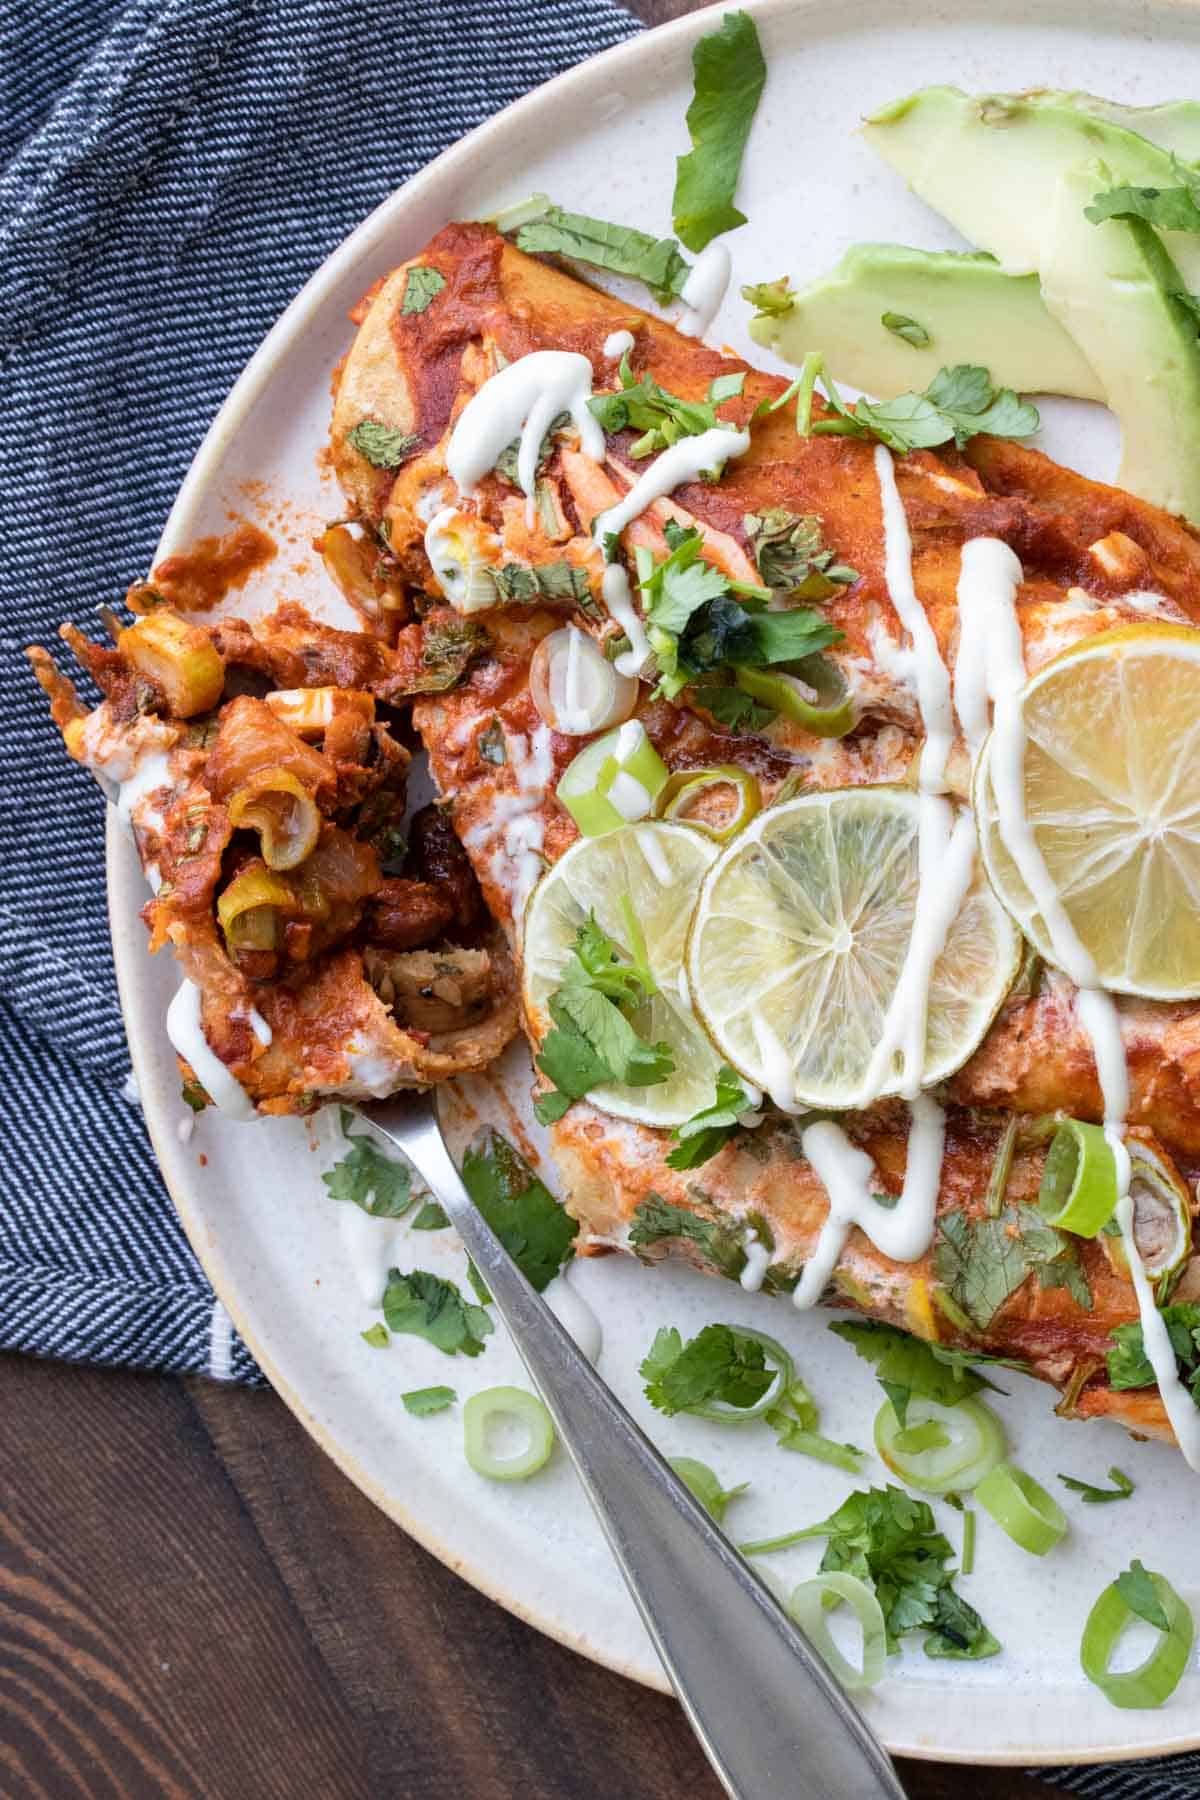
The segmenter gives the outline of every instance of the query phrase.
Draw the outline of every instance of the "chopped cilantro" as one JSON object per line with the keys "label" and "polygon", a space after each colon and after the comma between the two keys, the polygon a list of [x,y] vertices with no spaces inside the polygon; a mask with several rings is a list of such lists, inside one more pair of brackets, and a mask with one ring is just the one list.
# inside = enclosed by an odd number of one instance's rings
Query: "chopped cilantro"
{"label": "chopped cilantro", "polygon": [[976,1359],[972,1353],[957,1351],[930,1344],[885,1323],[871,1321],[841,1320],[831,1323],[829,1329],[852,1346],[859,1355],[875,1366],[876,1376],[892,1404],[901,1427],[906,1425],[908,1402],[915,1396],[949,1408],[984,1388],[996,1391],[994,1384],[968,1365]]}
{"label": "chopped cilantro", "polygon": [[1147,187],[1117,186],[1096,194],[1091,205],[1084,209],[1085,215],[1091,222],[1099,224],[1111,219],[1141,219],[1161,230],[1200,232],[1200,173],[1173,156],[1172,163],[1179,185],[1170,187]]}
{"label": "chopped cilantro", "polygon": [[528,602],[540,600],[586,602],[591,596],[587,572],[563,560],[532,566],[510,563],[489,572],[502,600],[512,602]]}
{"label": "chopped cilantro", "polygon": [[540,1095],[534,1109],[541,1123],[548,1124],[562,1117],[571,1102],[608,1081],[643,1087],[663,1081],[673,1072],[674,1064],[667,1044],[648,1044],[638,1034],[623,1008],[636,1009],[649,995],[643,976],[633,964],[621,962],[617,948],[591,917],[578,929],[574,950],[548,1003],[553,1027],[544,1040],[536,1064],[557,1091]]}
{"label": "chopped cilantro", "polygon": [[531,254],[556,254],[642,282],[663,304],[678,298],[691,270],[674,238],[658,239],[640,230],[570,212],[547,202],[539,215],[520,224],[514,237],[519,249]]}
{"label": "chopped cilantro", "polygon": [[729,1220],[680,1206],[651,1191],[635,1208],[629,1232],[629,1245],[636,1252],[667,1239],[677,1238],[692,1242],[719,1273],[736,1280],[746,1263],[746,1253],[738,1232]]}
{"label": "chopped cilantro", "polygon": [[445,1386],[432,1386],[427,1388],[408,1391],[401,1396],[402,1402],[407,1412],[414,1417],[426,1417],[444,1410],[455,1403],[457,1397],[455,1389]]}
{"label": "chopped cilantro", "polygon": [[[941,369],[923,393],[908,393],[884,402],[857,401],[852,408],[844,403],[820,356],[814,353],[806,361],[806,369],[771,409],[795,393],[798,405],[797,425],[802,435],[818,434],[876,438],[897,454],[953,442],[961,449],[971,437],[983,433],[1003,437],[1025,438],[1040,429],[1038,409],[1006,388],[996,389],[986,369],[968,364]],[[834,416],[813,422],[810,416],[812,387],[819,379]]]}
{"label": "chopped cilantro", "polygon": [[1089,1311],[1093,1300],[1075,1241],[1047,1224],[1035,1207],[1008,1207],[999,1217],[970,1220],[962,1212],[951,1212],[940,1218],[934,1257],[935,1273],[951,1298],[977,1329],[986,1330],[998,1310],[1032,1273],[1043,1287],[1066,1286],[1080,1305]]}
{"label": "chopped cilantro", "polygon": [[776,1378],[776,1371],[767,1366],[765,1349],[759,1340],[722,1323],[707,1325],[685,1345],[677,1328],[660,1328],[639,1371],[645,1381],[645,1392],[652,1405],[669,1416],[709,1406],[714,1402],[736,1409],[752,1408],[763,1398]]}
{"label": "chopped cilantro", "polygon": [[767,1410],[765,1420],[776,1432],[779,1447],[842,1468],[852,1475],[859,1474],[864,1453],[852,1444],[839,1443],[818,1432],[819,1414],[815,1400],[803,1380],[793,1380],[778,1403]]}
{"label": "chopped cilantro", "polygon": [[493,1322],[482,1306],[465,1302],[454,1284],[426,1271],[415,1270],[407,1274],[392,1268],[381,1304],[386,1325],[393,1333],[417,1335],[426,1339],[447,1354],[461,1353],[474,1358],[484,1350],[483,1339],[494,1330]]}
{"label": "chopped cilantro", "polygon": [[[1142,1327],[1139,1321],[1116,1327],[1111,1335],[1112,1347],[1107,1354],[1107,1372],[1111,1388],[1118,1390],[1134,1389],[1156,1385],[1154,1368],[1145,1352]],[[1163,1308],[1160,1315],[1167,1329],[1181,1375],[1196,1404],[1200,1407],[1200,1303],[1184,1302]]]}
{"label": "chopped cilantro", "polygon": [[747,1490],[749,1483],[742,1483],[730,1489],[725,1489],[716,1474],[709,1466],[690,1457],[669,1458],[670,1466],[717,1523],[721,1523],[730,1503]]}
{"label": "chopped cilantro", "polygon": [[674,1131],[675,1146],[666,1156],[666,1165],[678,1171],[702,1166],[726,1145],[737,1129],[741,1114],[749,1109],[750,1103],[740,1076],[728,1066],[722,1066],[717,1074],[715,1100]]}
{"label": "chopped cilantro", "polygon": [[490,641],[487,630],[476,621],[440,615],[426,620],[422,632],[422,662],[424,671],[405,692],[446,692],[458,684],[472,660],[486,650]]}
{"label": "chopped cilantro", "polygon": [[1129,1568],[1117,1577],[1114,1585],[1130,1611],[1164,1633],[1171,1629],[1169,1620],[1150,1574],[1138,1559],[1134,1559]]}
{"label": "chopped cilantro", "polygon": [[914,347],[921,348],[928,347],[931,342],[931,336],[927,329],[917,321],[904,315],[886,310],[881,316],[881,324],[891,333]]}
{"label": "chopped cilantro", "polygon": [[480,759],[496,766],[504,765],[507,761],[507,753],[505,735],[499,720],[494,717],[478,738],[476,746]]}
{"label": "chopped cilantro", "polygon": [[321,1177],[333,1200],[351,1202],[372,1216],[395,1219],[405,1215],[413,1205],[412,1173],[407,1164],[395,1162],[381,1153],[366,1136],[351,1136],[350,1127],[356,1115],[347,1108],[341,1108],[341,1131],[351,1144],[346,1155]]}
{"label": "chopped cilantro", "polygon": [[694,92],[686,118],[692,149],[677,160],[672,217],[676,233],[687,248],[698,253],[715,237],[746,222],[746,216],[732,204],[745,148],[766,78],[766,67],[754,21],[745,11],[725,13],[718,29],[700,38],[693,47]]}
{"label": "chopped cilantro", "polygon": [[1108,1471],[1109,1480],[1114,1484],[1112,1488],[1104,1488],[1061,1473],[1057,1477],[1067,1488],[1079,1494],[1084,1502],[1094,1504],[1109,1503],[1126,1499],[1135,1492],[1135,1484],[1119,1467],[1111,1466]]}
{"label": "chopped cilantro", "polygon": [[446,1229],[450,1222],[444,1210],[438,1202],[430,1200],[425,1203],[416,1214],[411,1223],[411,1230],[429,1231]]}
{"label": "chopped cilantro", "polygon": [[390,1335],[385,1325],[380,1322],[376,1322],[360,1333],[361,1339],[371,1347],[379,1349],[388,1347],[390,1343]]}
{"label": "chopped cilantro", "polygon": [[436,268],[426,265],[415,265],[409,270],[400,311],[402,315],[422,314],[446,284],[446,279]]}
{"label": "chopped cilantro", "polygon": [[571,1256],[578,1227],[517,1151],[500,1133],[490,1130],[479,1144],[467,1151],[462,1163],[462,1178],[470,1196],[519,1268],[537,1291],[542,1291]]}
{"label": "chopped cilantro", "polygon": [[696,699],[718,722],[734,732],[760,731],[778,716],[774,710],[763,705],[738,688],[705,682],[697,686]]}
{"label": "chopped cilantro", "polygon": [[912,1631],[928,1630],[924,1651],[932,1657],[982,1658],[996,1653],[1000,1647],[977,1614],[954,1592],[947,1564],[954,1553],[951,1544],[937,1528],[930,1505],[891,1485],[854,1492],[830,1517],[813,1526],[742,1548],[754,1554],[765,1554],[814,1536],[828,1539],[820,1571],[845,1570],[873,1587],[883,1612],[889,1649],[896,1650],[899,1638]]}
{"label": "chopped cilantro", "polygon": [[195,1113],[199,1114],[206,1110],[210,1102],[207,1093],[198,1081],[190,1080],[182,1082],[180,1092],[181,1098],[188,1107]]}
{"label": "chopped cilantro", "polygon": [[720,426],[715,407],[741,393],[745,373],[738,371],[713,379],[704,401],[686,401],[664,389],[647,374],[635,380],[627,353],[619,364],[620,389],[594,395],[587,404],[607,434],[633,428],[643,434],[630,446],[630,454],[636,458],[647,456],[686,438]]}
{"label": "chopped cilantro", "polygon": [[346,441],[377,469],[392,469],[400,466],[420,444],[420,436],[405,433],[372,420],[364,420],[354,426],[346,435]]}
{"label": "chopped cilantro", "polygon": [[823,544],[820,518],[815,515],[796,515],[782,508],[768,508],[761,514],[745,514],[742,525],[765,587],[773,591],[788,593],[792,598],[821,600],[859,579],[857,571],[836,560],[836,553]]}

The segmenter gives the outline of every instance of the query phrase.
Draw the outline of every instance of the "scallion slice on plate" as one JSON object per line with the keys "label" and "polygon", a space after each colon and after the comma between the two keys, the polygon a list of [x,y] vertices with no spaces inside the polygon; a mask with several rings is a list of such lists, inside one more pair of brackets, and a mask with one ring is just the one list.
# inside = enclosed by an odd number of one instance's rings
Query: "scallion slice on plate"
{"label": "scallion slice on plate", "polygon": [[[475,1472],[490,1479],[508,1481],[525,1479],[540,1470],[548,1460],[554,1445],[555,1434],[550,1414],[540,1399],[528,1391],[510,1386],[498,1386],[484,1390],[468,1399],[463,1410],[465,1455],[468,1463]],[[524,1429],[526,1440],[524,1447],[511,1454],[500,1454],[492,1444],[496,1429],[501,1421]]]}
{"label": "scallion slice on plate", "polygon": [[[886,1633],[883,1612],[873,1590],[861,1580],[843,1571],[830,1571],[797,1586],[788,1602],[787,1609],[847,1691],[861,1691],[873,1687],[883,1676],[886,1656]],[[861,1664],[857,1666],[846,1658],[833,1640],[828,1621],[830,1606],[849,1605],[862,1630]]]}
{"label": "scallion slice on plate", "polygon": [[903,1429],[890,1400],[877,1413],[874,1430],[876,1448],[883,1461],[908,1485],[928,1493],[966,1492],[972,1489],[1005,1458],[1006,1444],[1001,1420],[981,1401],[968,1398],[949,1408],[913,1396],[908,1402],[906,1423]]}
{"label": "scallion slice on plate", "polygon": [[569,764],[558,784],[556,794],[585,837],[598,837],[631,822],[629,798],[636,799],[642,810],[633,812],[633,818],[647,816],[668,781],[668,771],[639,721],[631,720],[589,743]]}
{"label": "scallion slice on plate", "polygon": [[[1176,1689],[1190,1659],[1195,1630],[1193,1617],[1185,1601],[1160,1574],[1146,1570],[1136,1559],[1129,1570],[1103,1590],[1088,1616],[1081,1643],[1081,1663],[1084,1673],[1114,1705],[1128,1710],[1160,1707]],[[1156,1628],[1161,1635],[1148,1656],[1134,1668],[1114,1673],[1110,1667],[1125,1629],[1138,1616]]]}
{"label": "scallion slice on plate", "polygon": [[1020,1547],[1034,1555],[1044,1555],[1065,1537],[1068,1526],[1067,1516],[1052,1496],[1032,1477],[1012,1464],[1005,1462],[994,1468],[975,1488],[975,1499]]}

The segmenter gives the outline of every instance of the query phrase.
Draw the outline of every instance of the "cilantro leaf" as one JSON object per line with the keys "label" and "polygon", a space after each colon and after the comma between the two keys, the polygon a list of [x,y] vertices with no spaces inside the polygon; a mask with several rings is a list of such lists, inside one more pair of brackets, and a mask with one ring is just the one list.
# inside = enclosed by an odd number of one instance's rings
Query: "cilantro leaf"
{"label": "cilantro leaf", "polygon": [[446,279],[436,268],[426,265],[414,265],[409,270],[400,311],[402,315],[422,314],[446,285]]}
{"label": "cilantro leaf", "polygon": [[638,1252],[666,1239],[679,1238],[693,1243],[719,1273],[736,1280],[746,1263],[746,1253],[738,1232],[730,1220],[674,1204],[651,1190],[635,1208],[629,1232],[629,1247]]}
{"label": "cilantro leaf", "polygon": [[571,1101],[610,1081],[633,1086],[655,1085],[674,1072],[674,1061],[666,1043],[650,1044],[641,1038],[622,1008],[637,1009],[649,995],[648,973],[635,964],[620,962],[617,947],[591,916],[578,929],[573,954],[548,1005],[553,1024],[536,1059],[538,1068],[558,1091],[538,1096],[534,1113],[544,1125],[562,1117]]}
{"label": "cilantro leaf", "polygon": [[634,378],[627,353],[618,366],[619,389],[594,395],[588,402],[589,409],[609,435],[631,428],[643,434],[629,447],[632,457],[642,458],[686,438],[720,426],[716,407],[741,393],[745,371],[732,372],[711,381],[705,400],[687,401],[663,388],[647,374],[638,379]]}
{"label": "cilantro leaf", "polygon": [[564,560],[539,565],[527,566],[516,563],[509,563],[490,571],[491,578],[501,598],[510,602],[528,602],[540,600],[586,602],[591,596],[587,573]]}
{"label": "cilantro leaf", "polygon": [[[818,353],[811,353],[804,372],[769,410],[783,403],[794,391],[798,397],[798,427],[802,434],[873,436],[897,454],[954,441],[960,450],[973,435],[986,434],[1023,438],[1039,430],[1040,418],[1036,408],[1009,389],[996,389],[987,370],[971,364],[942,368],[922,394],[908,393],[880,403],[859,399],[852,408],[842,400]],[[814,381],[821,382],[834,417],[812,422],[808,413]]]}
{"label": "cilantro leaf", "polygon": [[715,683],[705,683],[697,688],[697,700],[718,722],[734,732],[754,731],[761,730],[777,716],[774,710],[761,704],[740,689]]}
{"label": "cilantro leaf", "polygon": [[1114,1484],[1112,1488],[1103,1488],[1083,1480],[1059,1473],[1058,1479],[1069,1489],[1079,1494],[1084,1502],[1094,1504],[1109,1503],[1126,1499],[1135,1492],[1135,1484],[1119,1467],[1111,1466],[1108,1471],[1109,1480]]}
{"label": "cilantro leaf", "polygon": [[346,441],[377,469],[392,469],[400,466],[420,444],[421,440],[417,434],[406,434],[373,420],[362,420],[346,433]]}
{"label": "cilantro leaf", "polygon": [[393,1268],[389,1273],[381,1307],[387,1327],[394,1333],[421,1336],[449,1355],[461,1353],[474,1358],[484,1350],[483,1339],[494,1330],[493,1322],[483,1307],[465,1302],[454,1284],[426,1271],[415,1270],[407,1274]]}
{"label": "cilantro leaf", "polygon": [[934,1258],[935,1273],[950,1295],[977,1328],[985,1330],[1002,1305],[1035,1271],[1042,1287],[1067,1286],[1080,1305],[1089,1311],[1093,1300],[1075,1243],[1065,1234],[1048,1225],[1036,1208],[1020,1206],[1006,1209],[998,1218],[970,1220],[961,1212],[946,1213],[939,1221]]}
{"label": "cilantro leaf", "polygon": [[361,1339],[371,1347],[379,1349],[386,1348],[390,1345],[390,1335],[385,1325],[380,1322],[376,1322],[360,1333]]}
{"label": "cilantro leaf", "polygon": [[904,315],[891,311],[885,311],[881,316],[881,324],[890,332],[915,347],[924,348],[930,344],[931,338],[927,329],[917,321]]}
{"label": "cilantro leaf", "polygon": [[541,1293],[571,1256],[578,1227],[518,1152],[499,1132],[491,1131],[463,1156],[462,1179],[473,1201],[532,1286]]}
{"label": "cilantro leaf", "polygon": [[[1111,1345],[1106,1359],[1109,1384],[1116,1390],[1134,1389],[1156,1385],[1156,1378],[1153,1366],[1145,1351],[1141,1321],[1116,1327],[1111,1334]],[[1166,1327],[1175,1353],[1181,1376],[1188,1385],[1194,1401],[1200,1407],[1200,1303],[1184,1302],[1163,1308],[1160,1315]]]}
{"label": "cilantro leaf", "polygon": [[692,269],[673,238],[660,239],[636,229],[568,211],[548,203],[538,217],[520,224],[515,239],[518,248],[530,254],[556,254],[642,282],[662,304],[678,298]]}
{"label": "cilantro leaf", "polygon": [[646,1383],[645,1392],[652,1405],[669,1416],[682,1411],[692,1412],[715,1401],[740,1410],[755,1405],[771,1387],[776,1371],[767,1367],[763,1344],[727,1325],[714,1323],[705,1327],[685,1345],[676,1328],[661,1328],[639,1370]]}
{"label": "cilantro leaf", "polygon": [[933,1622],[935,1630],[924,1642],[924,1653],[931,1658],[979,1660],[997,1654],[1002,1646],[985,1626],[978,1612],[959,1596],[952,1586],[946,1585],[939,1589],[936,1599]]}
{"label": "cilantro leaf", "polygon": [[341,1128],[351,1147],[346,1155],[321,1177],[332,1200],[352,1202],[371,1216],[394,1219],[404,1216],[413,1205],[412,1172],[407,1164],[395,1162],[383,1155],[366,1136],[351,1136],[349,1128],[356,1115],[344,1107],[341,1111]]}
{"label": "cilantro leaf", "polygon": [[711,1159],[730,1140],[737,1128],[741,1114],[748,1110],[750,1103],[743,1083],[735,1071],[724,1065],[717,1071],[715,1101],[672,1132],[677,1144],[666,1156],[667,1166],[677,1170],[686,1170],[700,1166]]}
{"label": "cilantro leaf", "polygon": [[836,561],[835,552],[823,544],[820,518],[815,515],[796,515],[783,508],[767,508],[760,514],[746,514],[742,524],[762,581],[770,590],[788,593],[793,598],[812,600],[826,599],[840,587],[851,584],[859,578],[856,570]]}
{"label": "cilantro leaf", "polygon": [[456,1402],[457,1397],[455,1389],[445,1386],[433,1386],[422,1389],[412,1390],[402,1394],[401,1399],[406,1411],[414,1417],[426,1417],[444,1410]]}
{"label": "cilantro leaf", "polygon": [[1160,230],[1200,232],[1200,180],[1188,178],[1190,173],[1177,159],[1173,158],[1175,172],[1180,178],[1180,185],[1166,188],[1117,186],[1096,194],[1091,205],[1084,209],[1085,217],[1097,225],[1111,219],[1143,219]]}
{"label": "cilantro leaf", "polygon": [[913,1395],[950,1408],[984,1388],[996,1391],[994,1384],[967,1365],[968,1355],[942,1349],[889,1325],[875,1321],[841,1320],[830,1323],[829,1330],[852,1346],[858,1354],[874,1366],[879,1381],[892,1404],[901,1427],[906,1425],[908,1404]]}
{"label": "cilantro leaf", "polygon": [[1115,1586],[1131,1612],[1164,1633],[1170,1631],[1170,1622],[1156,1589],[1151,1574],[1138,1559],[1134,1559],[1128,1569],[1116,1577]]}
{"label": "cilantro leaf", "polygon": [[732,204],[745,147],[767,74],[754,20],[744,12],[726,13],[718,29],[698,40],[693,49],[694,93],[686,118],[693,149],[677,160],[673,207],[673,225],[684,246],[697,253],[715,237],[746,222],[745,215]]}

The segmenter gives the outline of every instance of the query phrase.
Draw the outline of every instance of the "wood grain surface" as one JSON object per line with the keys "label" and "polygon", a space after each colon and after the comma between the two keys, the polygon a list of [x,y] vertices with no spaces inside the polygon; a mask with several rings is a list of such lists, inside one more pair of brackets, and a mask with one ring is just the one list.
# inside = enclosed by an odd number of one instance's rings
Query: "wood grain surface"
{"label": "wood grain surface", "polygon": [[[0,1357],[0,1795],[10,1800],[538,1800],[719,1800],[719,1791],[674,1702],[595,1667],[501,1611],[411,1542],[346,1481],[272,1394]],[[959,1800],[967,1778],[973,1800],[1044,1800],[1050,1790],[1019,1772],[904,1764],[900,1773],[913,1800]],[[691,10],[688,0],[642,0],[632,8],[652,24]]]}

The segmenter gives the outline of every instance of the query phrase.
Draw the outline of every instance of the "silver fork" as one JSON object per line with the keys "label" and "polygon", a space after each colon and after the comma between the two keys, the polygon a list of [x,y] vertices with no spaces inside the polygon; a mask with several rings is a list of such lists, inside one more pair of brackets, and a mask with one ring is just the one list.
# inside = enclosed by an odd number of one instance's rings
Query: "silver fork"
{"label": "silver fork", "polygon": [[727,1793],[741,1800],[905,1800],[887,1752],[797,1626],[632,1419],[507,1253],[470,1198],[445,1145],[432,1096],[406,1093],[363,1109],[363,1117],[414,1165],[442,1206],[478,1268],[567,1449],[650,1636],[697,1738]]}

